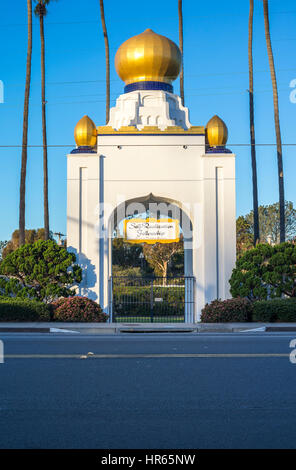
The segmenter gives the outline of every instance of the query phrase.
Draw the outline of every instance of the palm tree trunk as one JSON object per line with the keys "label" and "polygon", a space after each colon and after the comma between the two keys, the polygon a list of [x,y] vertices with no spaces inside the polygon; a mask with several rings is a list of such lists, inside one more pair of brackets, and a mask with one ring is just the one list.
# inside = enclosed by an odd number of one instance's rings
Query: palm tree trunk
{"label": "palm tree trunk", "polygon": [[273,90],[274,115],[277,146],[278,179],[279,185],[279,199],[280,221],[280,241],[281,243],[285,241],[285,207],[284,184],[283,166],[282,151],[282,147],[280,126],[279,115],[278,92],[274,60],[271,42],[270,34],[269,17],[268,0],[263,0],[265,30],[265,32],[268,56]]}
{"label": "palm tree trunk", "polygon": [[251,152],[252,175],[253,191],[253,203],[254,225],[254,247],[258,241],[260,237],[259,230],[258,200],[257,170],[256,157],[255,138],[254,115],[254,101],[253,74],[253,22],[254,4],[254,0],[250,0],[249,23],[249,33],[248,50],[249,72],[249,98],[250,130]]}
{"label": "palm tree trunk", "polygon": [[183,107],[185,105],[184,90],[184,73],[183,52],[183,19],[182,4],[182,0],[178,0],[178,6],[179,26],[179,46],[182,56],[182,60],[180,78],[180,95],[182,102]]}
{"label": "palm tree trunk", "polygon": [[46,118],[46,110],[45,87],[45,49],[44,26],[44,15],[39,15],[40,25],[41,52],[41,87],[42,109],[42,123],[43,145],[43,181],[44,203],[44,220],[45,240],[49,240],[49,215],[48,192],[48,169],[47,146],[47,141]]}
{"label": "palm tree trunk", "polygon": [[107,125],[109,121],[110,103],[110,62],[109,47],[109,43],[106,25],[105,18],[104,8],[104,4],[103,0],[100,0],[100,5],[101,19],[104,38],[105,46],[106,71],[106,123]]}
{"label": "palm tree trunk", "polygon": [[27,0],[28,24],[28,37],[27,56],[26,73],[25,96],[24,100],[23,123],[22,151],[21,162],[20,194],[19,213],[19,243],[21,247],[25,242],[25,207],[26,185],[27,156],[28,128],[29,106],[31,75],[32,42],[32,0]]}

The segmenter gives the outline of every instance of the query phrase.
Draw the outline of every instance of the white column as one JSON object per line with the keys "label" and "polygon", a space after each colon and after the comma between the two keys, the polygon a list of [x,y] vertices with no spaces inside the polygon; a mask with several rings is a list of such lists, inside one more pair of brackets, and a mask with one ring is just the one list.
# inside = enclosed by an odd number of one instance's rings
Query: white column
{"label": "white column", "polygon": [[96,229],[97,221],[97,208],[99,200],[99,160],[96,154],[69,154],[68,159],[67,203],[67,240],[68,250],[76,254],[77,258],[77,263],[81,266],[83,273],[83,279],[77,291],[78,295],[84,295],[94,300],[99,301],[99,242]]}
{"label": "white column", "polygon": [[229,298],[229,281],[232,270],[235,264],[236,231],[235,227],[236,223],[235,214],[235,159],[233,154],[207,154],[202,157],[203,163],[203,211],[204,217],[202,251],[204,254],[204,276],[200,283],[200,290],[204,292],[204,302],[199,304],[200,311],[206,302],[208,303],[218,298],[224,299]]}

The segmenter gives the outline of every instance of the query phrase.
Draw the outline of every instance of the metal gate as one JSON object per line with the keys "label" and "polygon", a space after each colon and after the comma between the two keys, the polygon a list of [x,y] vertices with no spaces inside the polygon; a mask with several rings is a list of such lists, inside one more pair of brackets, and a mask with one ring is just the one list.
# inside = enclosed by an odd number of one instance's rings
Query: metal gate
{"label": "metal gate", "polygon": [[109,293],[111,321],[116,322],[124,322],[147,323],[149,322],[180,323],[184,322],[189,323],[194,322],[194,277],[171,277],[167,278],[157,277],[132,277],[112,276],[109,281]]}

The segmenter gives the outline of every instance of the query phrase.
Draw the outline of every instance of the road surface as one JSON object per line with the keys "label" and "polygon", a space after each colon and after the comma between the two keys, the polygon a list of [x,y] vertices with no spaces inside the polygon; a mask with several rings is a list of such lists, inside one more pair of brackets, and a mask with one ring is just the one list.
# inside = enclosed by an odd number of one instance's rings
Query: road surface
{"label": "road surface", "polygon": [[296,365],[289,362],[290,342],[296,335],[292,333],[258,333],[220,334],[129,334],[125,335],[39,334],[0,334],[0,339],[4,342],[5,362],[0,365],[0,448],[67,448],[142,449],[281,448],[296,448]]}

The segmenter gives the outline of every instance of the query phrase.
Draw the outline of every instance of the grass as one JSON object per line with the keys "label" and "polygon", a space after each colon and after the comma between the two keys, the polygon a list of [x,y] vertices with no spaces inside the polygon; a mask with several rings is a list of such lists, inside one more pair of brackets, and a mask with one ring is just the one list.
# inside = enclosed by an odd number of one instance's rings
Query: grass
{"label": "grass", "polygon": [[[151,317],[149,316],[124,316],[116,315],[115,320],[116,322],[135,323],[151,323]],[[184,321],[184,316],[166,316],[168,317],[160,316],[154,316],[153,319],[153,323],[183,323]]]}

